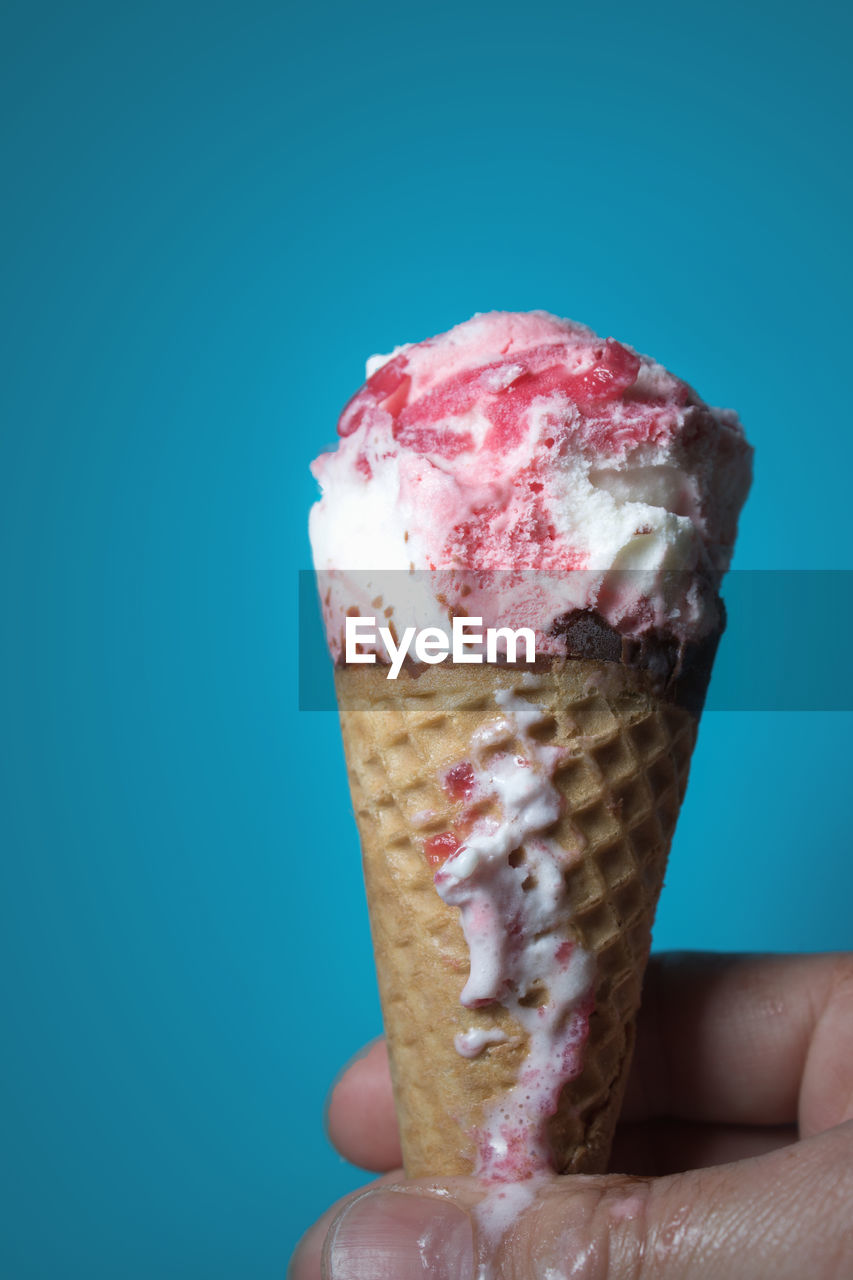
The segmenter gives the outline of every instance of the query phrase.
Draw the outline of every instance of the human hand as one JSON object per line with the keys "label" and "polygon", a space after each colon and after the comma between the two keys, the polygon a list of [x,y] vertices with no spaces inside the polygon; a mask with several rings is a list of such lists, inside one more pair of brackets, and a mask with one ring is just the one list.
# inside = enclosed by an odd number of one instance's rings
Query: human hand
{"label": "human hand", "polygon": [[[477,1277],[523,1280],[707,1280],[848,1280],[853,1274],[853,955],[772,957],[678,954],[653,957],[647,974],[635,1059],[611,1161],[612,1174],[543,1178],[504,1237],[495,1241],[483,1233],[476,1209],[488,1189],[474,1178],[408,1181],[395,1173],[335,1205],[304,1237],[291,1264],[288,1280],[473,1280]],[[346,1158],[370,1170],[393,1170],[401,1161],[384,1043],[379,1040],[349,1066],[332,1091],[328,1120],[331,1139]]]}

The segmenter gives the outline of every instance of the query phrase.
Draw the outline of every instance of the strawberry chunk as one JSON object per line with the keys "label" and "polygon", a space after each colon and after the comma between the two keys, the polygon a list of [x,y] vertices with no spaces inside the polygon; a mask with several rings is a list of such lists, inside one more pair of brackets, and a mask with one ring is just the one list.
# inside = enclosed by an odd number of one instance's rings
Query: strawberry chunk
{"label": "strawberry chunk", "polygon": [[338,424],[338,433],[342,438],[352,435],[365,421],[369,411],[379,409],[393,417],[402,409],[406,402],[411,384],[411,377],[407,372],[407,359],[404,353],[379,368],[349,401],[342,412]]}
{"label": "strawberry chunk", "polygon": [[570,379],[567,389],[573,400],[581,407],[587,403],[608,402],[617,399],[636,381],[641,365],[640,358],[613,339],[607,339],[602,349],[595,351],[595,363]]}
{"label": "strawberry chunk", "polygon": [[470,762],[464,761],[452,767],[445,776],[443,784],[445,790],[454,800],[468,800],[473,793],[475,785],[474,771]]}
{"label": "strawberry chunk", "polygon": [[424,856],[429,866],[437,868],[443,866],[447,859],[457,852],[461,845],[452,832],[444,832],[428,838],[424,841],[423,848]]}

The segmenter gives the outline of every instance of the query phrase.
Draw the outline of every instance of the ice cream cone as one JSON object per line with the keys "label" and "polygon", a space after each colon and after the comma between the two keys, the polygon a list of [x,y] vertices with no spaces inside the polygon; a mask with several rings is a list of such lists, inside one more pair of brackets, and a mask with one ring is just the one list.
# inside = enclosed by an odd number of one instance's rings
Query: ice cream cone
{"label": "ice cream cone", "polygon": [[[476,1174],[491,1182],[520,1181],[544,1171],[598,1171],[605,1167],[630,1060],[651,928],[722,618],[719,595],[750,481],[752,452],[735,413],[707,405],[685,382],[624,344],[548,314],[494,312],[369,361],[366,381],[340,414],[338,447],[313,463],[323,494],[311,513],[310,531],[359,827],[406,1169],[410,1175]],[[516,667],[514,645],[535,647],[534,671]]]}
{"label": "ice cream cone", "polygon": [[[573,1014],[582,1041],[552,1106],[539,1119],[551,1166],[559,1172],[601,1172],[606,1166],[630,1060],[654,915],[696,736],[696,715],[662,696],[646,671],[622,663],[572,657],[539,664],[532,674],[500,664],[405,667],[395,681],[380,664],[337,668],[336,683],[353,802],[361,839],[372,931],[406,1172],[410,1176],[464,1174],[483,1170],[483,1136],[496,1105],[517,1087],[529,1059],[530,1035],[499,1001],[466,1008],[460,1001],[472,961],[457,907],[444,902],[436,889],[437,845],[483,812],[447,790],[448,773],[472,756],[472,741],[493,741],[493,751],[525,753],[525,744],[504,718],[504,732],[482,738],[500,720],[505,690],[532,709],[526,743],[558,748],[552,782],[561,799],[559,816],[544,834],[563,852],[564,943],[589,959],[590,989]],[[532,1008],[549,1001],[546,980],[516,995]],[[485,1047],[475,1056],[463,1056],[457,1038],[471,1036]],[[505,1177],[525,1176],[537,1169],[510,1161]]]}

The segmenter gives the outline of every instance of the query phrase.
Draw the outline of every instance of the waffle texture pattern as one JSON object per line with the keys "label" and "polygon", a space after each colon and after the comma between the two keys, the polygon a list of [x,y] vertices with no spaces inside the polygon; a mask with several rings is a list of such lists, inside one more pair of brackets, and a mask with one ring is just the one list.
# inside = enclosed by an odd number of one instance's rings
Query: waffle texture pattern
{"label": "waffle texture pattern", "polygon": [[[553,780],[563,800],[563,812],[548,836],[573,853],[565,878],[571,917],[569,938],[595,957],[595,997],[582,1069],[564,1088],[547,1130],[554,1166],[560,1172],[600,1172],[605,1169],[630,1061],[653,920],[696,737],[696,720],[685,710],[656,697],[645,674],[617,663],[572,659],[539,667],[532,678],[502,665],[406,669],[392,682],[381,666],[339,668],[335,676],[352,797],[360,835],[377,970],[406,1170],[409,1177],[467,1174],[476,1168],[478,1129],[488,1108],[516,1082],[526,1051],[525,1034],[498,1003],[470,1011],[458,1002],[468,974],[469,955],[456,910],[439,899],[423,846],[430,836],[452,828],[461,808],[441,786],[446,771],[468,756],[474,731],[499,717],[494,691],[510,687],[543,709],[534,736],[565,749]],[[473,1027],[502,1030],[509,1038],[469,1060],[455,1051],[454,1036]],[[494,749],[513,750],[511,736]]]}

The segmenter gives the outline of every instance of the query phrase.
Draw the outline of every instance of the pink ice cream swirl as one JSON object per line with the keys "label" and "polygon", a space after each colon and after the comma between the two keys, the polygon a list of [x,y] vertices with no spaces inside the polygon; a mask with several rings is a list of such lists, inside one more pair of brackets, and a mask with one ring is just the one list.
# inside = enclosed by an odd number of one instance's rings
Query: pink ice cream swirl
{"label": "pink ice cream swirl", "polygon": [[434,616],[417,618],[422,626],[441,620],[462,574],[468,614],[483,615],[486,625],[534,626],[538,652],[559,652],[554,621],[575,609],[594,610],[624,636],[665,635],[683,643],[701,638],[717,623],[715,593],[731,559],[740,510],[750,484],[752,452],[734,412],[709,408],[681,379],[612,338],[603,340],[583,326],[540,312],[478,315],[439,336],[368,361],[369,378],[341,413],[338,448],[313,463],[323,495],[312,511],[310,528],[316,568],[325,576],[324,613],[332,653],[339,659],[343,617],[380,594],[399,628],[414,608],[403,578],[415,570],[430,578]]}

